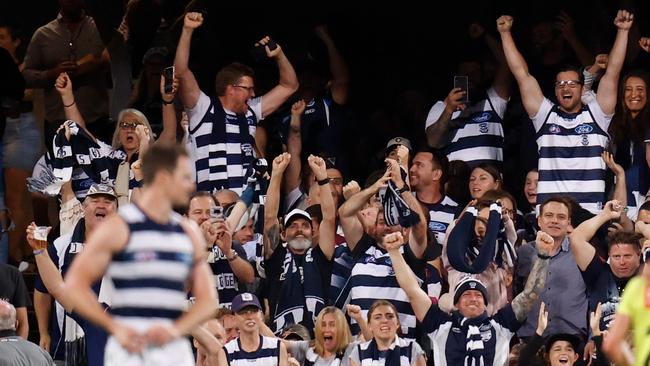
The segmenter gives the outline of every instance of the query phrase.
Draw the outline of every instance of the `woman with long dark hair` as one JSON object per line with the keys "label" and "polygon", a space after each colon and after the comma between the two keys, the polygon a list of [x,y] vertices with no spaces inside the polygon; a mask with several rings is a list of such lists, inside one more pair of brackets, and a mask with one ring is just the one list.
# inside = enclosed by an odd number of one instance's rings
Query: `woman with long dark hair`
{"label": "woman with long dark hair", "polygon": [[630,72],[623,78],[619,92],[620,96],[612,122],[608,131],[611,137],[612,150],[614,154],[616,163],[620,164],[625,170],[626,175],[628,198],[628,206],[637,207],[645,201],[645,196],[650,186],[650,109],[647,105],[647,90],[650,78],[646,72],[640,70]]}

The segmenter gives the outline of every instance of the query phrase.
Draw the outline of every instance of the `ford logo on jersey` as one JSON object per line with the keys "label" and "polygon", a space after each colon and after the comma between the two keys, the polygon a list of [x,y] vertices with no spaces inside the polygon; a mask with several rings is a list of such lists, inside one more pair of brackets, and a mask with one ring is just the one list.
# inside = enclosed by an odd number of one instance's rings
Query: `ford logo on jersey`
{"label": "ford logo on jersey", "polygon": [[575,128],[575,132],[579,134],[587,134],[592,132],[593,131],[593,127],[589,125],[583,124],[581,125],[580,125]]}
{"label": "ford logo on jersey", "polygon": [[445,232],[447,228],[448,227],[444,224],[439,222],[430,222],[429,225],[429,229],[430,231],[439,232]]}
{"label": "ford logo on jersey", "polygon": [[473,121],[479,123],[489,121],[490,117],[490,113],[489,112],[485,112],[477,116],[472,119]]}

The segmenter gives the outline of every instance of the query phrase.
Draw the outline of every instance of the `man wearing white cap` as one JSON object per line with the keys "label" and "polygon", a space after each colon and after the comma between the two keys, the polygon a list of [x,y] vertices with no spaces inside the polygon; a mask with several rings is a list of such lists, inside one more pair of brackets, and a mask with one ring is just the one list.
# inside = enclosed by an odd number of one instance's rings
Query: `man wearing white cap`
{"label": "man wearing white cap", "polygon": [[[308,162],[318,182],[323,218],[320,224],[318,246],[314,247],[312,242],[313,236],[311,215],[301,209],[294,209],[285,216],[283,228],[280,227],[277,215],[279,206],[280,188],[283,175],[292,157],[287,152],[273,159],[271,180],[269,185],[265,210],[264,245],[264,268],[269,287],[269,303],[272,322],[271,328],[279,334],[285,326],[299,323],[304,325],[309,329],[313,329],[316,316],[324,306],[330,282],[335,235],[335,209],[334,202],[329,186],[325,162],[321,157],[309,156]],[[286,245],[279,245],[284,241]]]}

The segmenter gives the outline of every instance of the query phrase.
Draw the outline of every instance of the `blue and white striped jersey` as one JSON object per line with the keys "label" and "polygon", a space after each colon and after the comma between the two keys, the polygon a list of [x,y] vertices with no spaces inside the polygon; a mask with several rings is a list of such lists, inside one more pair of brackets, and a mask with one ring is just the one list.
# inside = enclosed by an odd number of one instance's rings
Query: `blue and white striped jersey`
{"label": "blue and white striped jersey", "polygon": [[187,292],[186,287],[194,261],[194,249],[191,240],[180,225],[182,216],[171,212],[168,223],[162,224],[153,221],[136,205],[132,204],[119,209],[119,214],[126,222],[130,231],[128,242],[122,251],[114,255],[107,272],[114,285],[111,313],[120,318],[128,318],[128,322],[139,328],[143,328],[155,321],[165,320],[172,321],[179,317],[186,307]]}
{"label": "blue and white striped jersey", "polygon": [[429,217],[428,226],[430,232],[434,234],[437,242],[442,245],[446,239],[446,232],[449,226],[454,219],[459,210],[458,204],[448,196],[444,196],[439,202],[431,204],[418,201],[427,208]]}
{"label": "blue and white striped jersey", "polygon": [[[248,101],[249,109],[245,116],[240,116],[223,108],[218,98],[211,98],[201,92],[198,102],[193,108],[186,110],[188,114],[191,150],[194,154],[197,183],[197,190],[210,191],[217,189],[228,188],[241,195],[245,182],[245,171],[255,154],[254,139],[257,124],[262,118],[261,96]],[[248,131],[242,132],[239,127],[245,123],[248,127]]]}
{"label": "blue and white striped jersey", "polygon": [[232,340],[224,345],[224,349],[229,366],[247,366],[254,365],[275,366],[279,364],[280,350],[280,340],[277,338],[265,337],[260,335],[260,346],[255,352],[247,352],[241,349],[241,343],[239,338]]}
{"label": "blue and white striped jersey", "polygon": [[[449,160],[463,160],[472,167],[484,162],[499,166],[503,160],[503,140],[504,136],[502,121],[508,101],[500,97],[492,87],[487,92],[487,98],[469,106],[465,110],[453,112],[450,122],[456,130],[450,143],[446,146],[445,151]],[[438,101],[430,110],[426,120],[425,129],[436,122],[445,109],[444,101]]]}
{"label": "blue and white striped jersey", "polygon": [[537,203],[541,204],[550,197],[558,195],[569,195],[578,201],[582,207],[594,213],[599,211],[599,203],[605,202],[605,179],[606,167],[601,155],[607,147],[609,136],[607,132],[612,115],[605,115],[595,99],[584,106],[579,113],[569,114],[560,110],[558,106],[545,98],[537,114],[531,118],[537,133],[537,141],[540,157],[538,162],[539,178],[537,189]]}

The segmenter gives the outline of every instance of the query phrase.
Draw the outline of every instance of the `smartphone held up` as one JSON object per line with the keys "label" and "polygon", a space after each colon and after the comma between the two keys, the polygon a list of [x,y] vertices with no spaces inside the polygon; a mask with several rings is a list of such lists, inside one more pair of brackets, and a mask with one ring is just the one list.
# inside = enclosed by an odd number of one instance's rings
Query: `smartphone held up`
{"label": "smartphone held up", "polygon": [[458,75],[454,76],[454,88],[459,88],[464,94],[463,99],[459,100],[464,103],[468,103],[469,101],[469,83],[468,76],[461,75]]}
{"label": "smartphone held up", "polygon": [[173,83],[175,75],[175,68],[174,66],[170,66],[163,69],[164,85],[164,89],[165,93],[172,93],[173,91]]}

